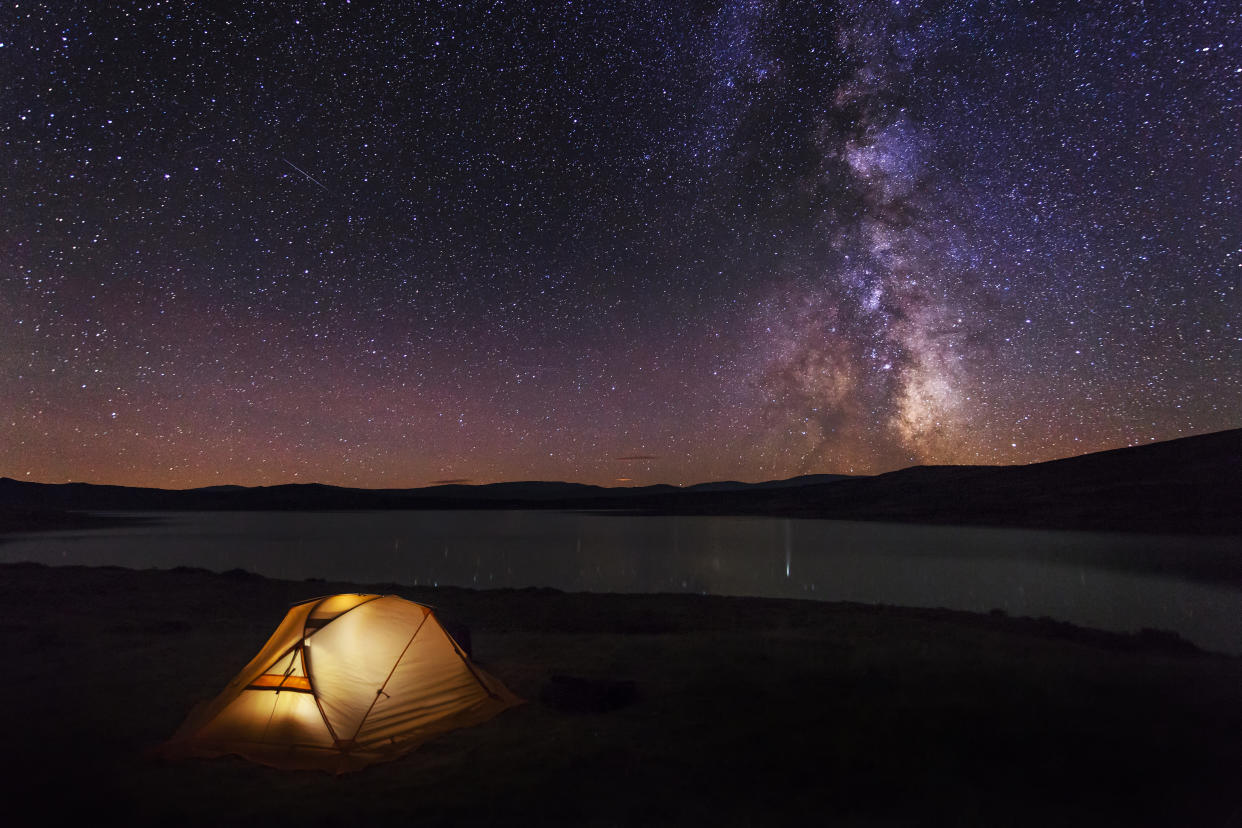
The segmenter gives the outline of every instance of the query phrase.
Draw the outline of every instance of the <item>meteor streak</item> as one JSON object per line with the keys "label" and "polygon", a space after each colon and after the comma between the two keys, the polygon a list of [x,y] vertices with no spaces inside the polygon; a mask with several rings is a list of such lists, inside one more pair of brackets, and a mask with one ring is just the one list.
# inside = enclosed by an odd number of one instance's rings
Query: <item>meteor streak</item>
{"label": "meteor streak", "polygon": [[324,185],[308,173],[286,159],[282,157],[282,161],[325,191],[331,194],[331,191]]}

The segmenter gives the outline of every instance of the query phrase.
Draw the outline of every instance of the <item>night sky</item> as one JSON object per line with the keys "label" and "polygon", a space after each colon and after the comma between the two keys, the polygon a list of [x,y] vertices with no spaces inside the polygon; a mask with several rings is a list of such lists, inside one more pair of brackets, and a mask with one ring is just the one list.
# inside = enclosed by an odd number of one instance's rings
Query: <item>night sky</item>
{"label": "night sky", "polygon": [[329,2],[4,2],[0,24],[0,474],[22,479],[169,486],[319,482],[368,487],[550,478],[604,484],[768,479],[810,472],[879,472],[919,463],[1020,463],[1240,426],[1242,406],[1242,15],[1237,2],[624,2],[385,4]]}

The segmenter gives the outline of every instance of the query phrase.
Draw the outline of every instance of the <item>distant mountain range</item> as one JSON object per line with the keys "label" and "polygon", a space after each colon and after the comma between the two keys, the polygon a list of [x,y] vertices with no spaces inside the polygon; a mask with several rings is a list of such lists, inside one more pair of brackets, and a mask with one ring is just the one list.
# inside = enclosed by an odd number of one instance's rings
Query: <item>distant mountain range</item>
{"label": "distant mountain range", "polygon": [[314,484],[292,484],[262,487],[214,486],[183,491],[74,483],[44,484],[0,478],[0,509],[21,513],[103,511],[489,509],[564,509],[621,511],[650,514],[760,515],[861,520],[1242,535],[1242,428],[1022,466],[918,466],[876,476],[812,475],[752,484],[728,481],[681,487],[666,485],[618,488],[559,482],[510,482],[485,485],[452,484],[410,489],[357,489]]}

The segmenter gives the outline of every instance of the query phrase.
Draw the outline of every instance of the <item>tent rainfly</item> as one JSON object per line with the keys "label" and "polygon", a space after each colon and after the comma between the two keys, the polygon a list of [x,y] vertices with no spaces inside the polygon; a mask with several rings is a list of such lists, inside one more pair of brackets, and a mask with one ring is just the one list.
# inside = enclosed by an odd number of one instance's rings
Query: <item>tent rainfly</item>
{"label": "tent rainfly", "polygon": [[168,757],[237,755],[281,769],[319,769],[343,773],[399,757],[437,733],[481,723],[522,701],[471,662],[437,620],[431,608],[394,596],[338,594],[295,605],[258,654],[215,699],[196,708],[160,753]]}

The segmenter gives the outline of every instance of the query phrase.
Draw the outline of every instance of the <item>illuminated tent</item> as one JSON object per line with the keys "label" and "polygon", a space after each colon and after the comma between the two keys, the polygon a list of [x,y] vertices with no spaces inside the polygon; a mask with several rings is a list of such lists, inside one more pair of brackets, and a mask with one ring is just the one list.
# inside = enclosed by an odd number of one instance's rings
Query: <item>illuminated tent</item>
{"label": "illuminated tent", "polygon": [[475,667],[437,620],[431,608],[394,596],[339,594],[295,605],[255,658],[214,700],[195,709],[162,751],[167,757],[236,755],[282,769],[319,769],[342,772],[397,758],[437,733],[478,724],[521,702],[498,681]]}

